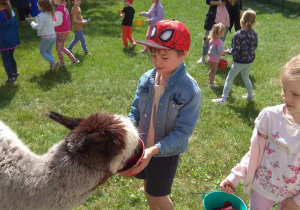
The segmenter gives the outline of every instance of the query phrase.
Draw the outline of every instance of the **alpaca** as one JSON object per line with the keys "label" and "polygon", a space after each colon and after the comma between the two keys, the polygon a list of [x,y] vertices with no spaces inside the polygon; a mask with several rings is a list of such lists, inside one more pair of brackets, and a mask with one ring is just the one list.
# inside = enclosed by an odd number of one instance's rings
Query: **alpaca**
{"label": "alpaca", "polygon": [[0,120],[0,209],[10,210],[26,210],[71,209],[79,205],[87,199],[96,189],[100,185],[104,183],[107,179],[126,166],[126,160],[130,159],[138,148],[139,142],[139,135],[137,130],[128,118],[122,116],[96,113],[87,118],[72,118],[63,116],[54,112],[50,112],[48,116],[71,130],[70,134],[64,139],[50,148],[46,154],[40,156],[33,153],[20,141],[15,133],[11,130]]}

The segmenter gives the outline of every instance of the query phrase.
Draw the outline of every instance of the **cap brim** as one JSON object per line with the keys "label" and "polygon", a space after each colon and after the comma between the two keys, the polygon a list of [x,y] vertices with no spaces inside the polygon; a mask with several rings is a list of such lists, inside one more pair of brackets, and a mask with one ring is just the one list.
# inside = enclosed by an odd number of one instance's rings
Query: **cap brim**
{"label": "cap brim", "polygon": [[142,40],[140,41],[136,41],[136,43],[144,45],[158,49],[171,50],[172,48],[165,47],[156,43],[153,42],[149,40]]}

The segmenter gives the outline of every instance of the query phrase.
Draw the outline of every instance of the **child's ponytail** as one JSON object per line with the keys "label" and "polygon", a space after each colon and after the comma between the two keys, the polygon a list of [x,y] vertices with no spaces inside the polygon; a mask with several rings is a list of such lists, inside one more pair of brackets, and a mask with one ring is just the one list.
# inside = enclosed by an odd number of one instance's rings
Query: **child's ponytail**
{"label": "child's ponytail", "polygon": [[256,13],[251,9],[247,9],[243,14],[241,19],[241,23],[245,25],[246,26],[246,30],[248,31],[252,30],[252,27],[256,20]]}
{"label": "child's ponytail", "polygon": [[12,18],[12,8],[9,0],[0,0],[0,5],[4,6],[4,7],[6,10],[6,15],[8,19],[11,18]]}

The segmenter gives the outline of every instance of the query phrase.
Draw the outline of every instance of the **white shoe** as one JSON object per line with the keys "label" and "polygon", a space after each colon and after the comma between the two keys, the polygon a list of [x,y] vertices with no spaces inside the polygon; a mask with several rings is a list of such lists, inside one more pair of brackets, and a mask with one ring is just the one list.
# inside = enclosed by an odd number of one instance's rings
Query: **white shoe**
{"label": "white shoe", "polygon": [[136,45],[135,41],[133,44],[132,42],[130,49],[133,50],[135,49]]}
{"label": "white shoe", "polygon": [[248,97],[248,94],[244,95],[243,94],[242,98],[248,100],[252,102],[254,102],[254,95],[251,96],[253,97]]}
{"label": "white shoe", "polygon": [[205,62],[206,61],[204,57],[201,57],[197,62],[197,64],[200,64]]}
{"label": "white shoe", "polygon": [[217,104],[226,105],[227,103],[227,101],[222,99],[223,98],[220,98],[216,99],[212,99],[212,103],[213,102]]}
{"label": "white shoe", "polygon": [[72,60],[70,64],[77,64],[81,62],[77,59],[73,60]]}
{"label": "white shoe", "polygon": [[212,89],[216,88],[218,86],[214,83],[212,84],[207,85]]}
{"label": "white shoe", "polygon": [[145,54],[149,52],[145,50],[141,50],[140,53],[144,53]]}

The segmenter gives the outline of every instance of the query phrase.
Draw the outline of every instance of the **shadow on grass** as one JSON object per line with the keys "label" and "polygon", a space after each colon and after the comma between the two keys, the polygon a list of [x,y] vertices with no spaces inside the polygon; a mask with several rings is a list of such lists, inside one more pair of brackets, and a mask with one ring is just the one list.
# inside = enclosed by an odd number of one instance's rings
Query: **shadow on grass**
{"label": "shadow on grass", "polygon": [[43,74],[39,76],[33,76],[30,80],[30,82],[35,83],[37,83],[42,90],[47,91],[51,90],[52,89],[57,85],[55,84],[61,84],[69,82],[71,82],[71,73],[67,71],[67,68],[60,68],[57,72],[47,71]]}
{"label": "shadow on grass", "polygon": [[13,99],[17,92],[19,88],[20,87],[16,84],[5,84],[1,86],[0,87],[0,99],[1,97],[0,104],[0,109],[4,109],[5,107],[9,106],[10,103]]}
{"label": "shadow on grass", "polygon": [[137,52],[131,49],[129,49],[123,48],[123,50],[124,54],[128,56],[128,57],[132,57],[137,56]]}
{"label": "shadow on grass", "polygon": [[234,101],[236,100],[229,99],[230,103],[228,106],[229,107],[234,111],[235,111],[238,117],[244,120],[244,122],[248,124],[249,127],[253,127],[254,120],[255,120],[258,115],[260,111],[259,110],[255,108],[255,102],[248,101],[246,107],[236,106],[233,105],[235,104]]}
{"label": "shadow on grass", "polygon": [[300,16],[300,1],[293,0],[250,0],[252,1],[247,0],[242,4],[247,5],[251,5],[250,7],[255,10],[257,14],[266,14],[279,13],[283,16],[289,19],[292,18],[296,18]]}

